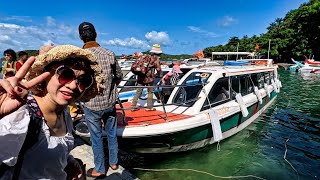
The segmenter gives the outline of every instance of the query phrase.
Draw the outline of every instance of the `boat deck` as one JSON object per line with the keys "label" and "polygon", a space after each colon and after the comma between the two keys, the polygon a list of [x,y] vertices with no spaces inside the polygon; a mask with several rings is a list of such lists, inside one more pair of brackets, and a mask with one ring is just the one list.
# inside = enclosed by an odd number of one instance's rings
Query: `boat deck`
{"label": "boat deck", "polygon": [[[118,126],[142,126],[158,124],[165,123],[166,121],[166,117],[164,112],[162,111],[157,110],[153,111],[146,111],[145,107],[140,109],[136,111],[126,110],[125,111],[125,117],[123,122],[123,114],[122,110],[117,110]],[[192,117],[192,116],[182,114],[168,113],[167,111],[167,121],[176,121],[181,120]],[[125,102],[127,103],[123,103],[124,108],[131,108],[131,102]],[[120,108],[119,104],[118,106],[117,104],[117,108]]]}

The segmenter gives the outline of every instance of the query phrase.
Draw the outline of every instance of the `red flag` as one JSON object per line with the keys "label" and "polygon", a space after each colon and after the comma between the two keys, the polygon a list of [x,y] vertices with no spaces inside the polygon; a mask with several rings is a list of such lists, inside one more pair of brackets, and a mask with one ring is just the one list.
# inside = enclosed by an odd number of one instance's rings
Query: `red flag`
{"label": "red flag", "polygon": [[255,47],[256,50],[260,50],[260,47],[257,43]]}

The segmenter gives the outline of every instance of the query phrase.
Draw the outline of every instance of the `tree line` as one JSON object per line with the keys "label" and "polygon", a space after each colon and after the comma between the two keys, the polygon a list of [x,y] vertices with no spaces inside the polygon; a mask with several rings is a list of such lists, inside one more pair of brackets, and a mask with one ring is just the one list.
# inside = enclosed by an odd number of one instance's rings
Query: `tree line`
{"label": "tree line", "polygon": [[[237,51],[237,47],[239,43],[238,51],[251,52],[256,51],[266,58],[268,52],[269,40],[271,40],[270,47],[270,58],[274,59],[277,62],[286,62],[291,63],[291,58],[299,60],[303,60],[307,57],[314,55],[315,59],[320,59],[320,37],[319,39],[320,31],[320,0],[311,0],[308,2],[303,4],[297,9],[289,11],[284,18],[278,18],[267,27],[267,32],[258,36],[255,35],[251,37],[245,36],[241,38],[235,37],[231,37],[226,45],[219,45],[205,48],[204,51],[205,57],[211,57],[211,52],[218,52]],[[255,49],[256,45],[258,45],[260,49]]]}

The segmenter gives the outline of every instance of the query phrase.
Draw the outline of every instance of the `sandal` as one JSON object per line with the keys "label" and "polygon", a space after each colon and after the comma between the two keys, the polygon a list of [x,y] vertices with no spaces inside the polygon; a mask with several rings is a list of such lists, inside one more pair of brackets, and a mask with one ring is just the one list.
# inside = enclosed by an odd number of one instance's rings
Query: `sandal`
{"label": "sandal", "polygon": [[87,172],[86,175],[87,177],[98,178],[102,178],[106,176],[105,172],[104,174],[101,174],[97,176],[93,176],[92,174],[95,169],[94,168],[90,168]]}
{"label": "sandal", "polygon": [[145,111],[155,111],[156,109],[155,108],[151,108],[150,110],[150,108],[146,108]]}

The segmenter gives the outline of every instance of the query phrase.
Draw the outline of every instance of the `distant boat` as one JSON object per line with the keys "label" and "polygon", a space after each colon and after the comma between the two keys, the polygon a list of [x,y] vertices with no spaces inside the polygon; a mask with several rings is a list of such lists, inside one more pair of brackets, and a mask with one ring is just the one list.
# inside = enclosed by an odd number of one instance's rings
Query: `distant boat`
{"label": "distant boat", "polygon": [[304,64],[301,63],[297,61],[292,58],[291,59],[294,64],[294,65],[289,66],[288,69],[290,71],[295,72],[299,72],[302,67],[304,67]]}
{"label": "distant boat", "polygon": [[316,61],[313,59],[306,59],[305,62],[304,66],[300,68],[300,72],[303,73],[318,74],[320,74],[320,61]]}

